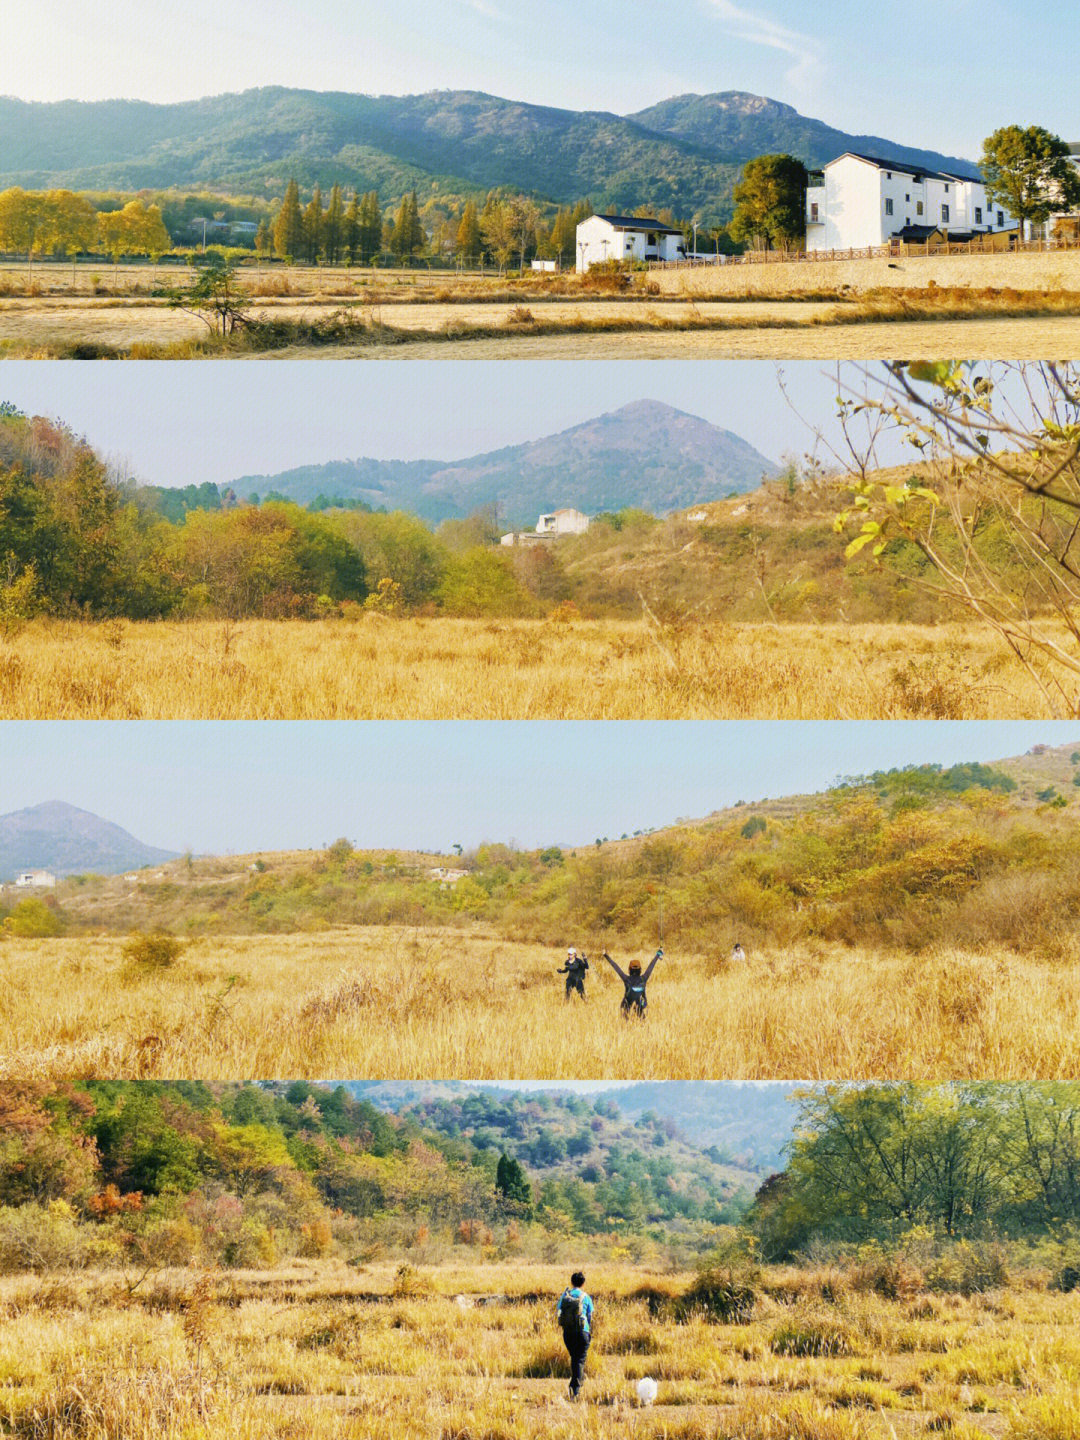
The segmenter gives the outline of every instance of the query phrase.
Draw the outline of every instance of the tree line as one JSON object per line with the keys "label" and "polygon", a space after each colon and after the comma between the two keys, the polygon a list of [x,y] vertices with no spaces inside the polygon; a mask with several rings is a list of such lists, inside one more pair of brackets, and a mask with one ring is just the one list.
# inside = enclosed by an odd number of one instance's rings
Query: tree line
{"label": "tree line", "polygon": [[[524,1162],[496,1138],[444,1132],[408,1114],[392,1117],[340,1087],[308,1083],[206,1086],[200,1082],[89,1082],[55,1087],[21,1081],[0,1091],[0,1273],[134,1262],[147,1266],[201,1263],[261,1267],[295,1256],[352,1258],[375,1245],[423,1246],[429,1239],[510,1250],[529,1238],[609,1233],[626,1224],[678,1225],[680,1233],[705,1237],[718,1211],[717,1179],[688,1185],[652,1141],[653,1125],[639,1122],[640,1143],[600,1144],[621,1127],[580,1106],[562,1122],[589,1136],[585,1158],[573,1178],[530,1176]],[[556,1100],[547,1119],[557,1128],[562,1109]]]}
{"label": "tree line", "polygon": [[97,208],[86,195],[68,190],[28,191],[15,187],[0,192],[0,250],[26,255],[30,267],[35,255],[60,255],[70,257],[94,251],[108,255],[114,262],[124,255],[159,257],[173,246],[158,206],[136,198],[119,207]]}
{"label": "tree line", "polygon": [[11,627],[40,614],[83,618],[254,617],[276,618],[346,615],[365,605],[391,613],[426,609],[461,615],[546,613],[564,594],[550,554],[499,548],[493,514],[443,522],[434,532],[417,518],[403,513],[377,514],[354,508],[331,509],[326,498],[307,509],[279,497],[241,499],[208,485],[189,487],[190,507],[180,493],[139,486],[110,467],[91,447],[62,424],[0,404],[0,623]]}
{"label": "tree line", "polygon": [[833,1085],[803,1094],[787,1168],[764,1183],[750,1217],[770,1257],[783,1259],[822,1241],[855,1245],[871,1241],[895,1245],[916,1239],[918,1232],[958,1239],[1047,1235],[1065,1239],[1080,1227],[1080,1082],[977,1083]]}

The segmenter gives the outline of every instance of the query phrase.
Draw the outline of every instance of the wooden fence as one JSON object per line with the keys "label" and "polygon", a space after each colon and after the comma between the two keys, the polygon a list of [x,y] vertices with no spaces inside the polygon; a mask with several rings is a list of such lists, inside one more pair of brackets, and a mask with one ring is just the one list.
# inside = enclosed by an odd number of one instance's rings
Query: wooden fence
{"label": "wooden fence", "polygon": [[918,256],[1036,253],[1056,252],[1080,249],[1080,235],[1064,235],[1022,242],[1012,239],[1003,247],[998,236],[988,234],[974,237],[969,241],[929,240],[922,242],[895,240],[882,245],[840,249],[747,251],[739,255],[696,256],[672,261],[650,261],[649,270],[674,270],[704,268],[736,264],[785,264],[882,258],[886,259]]}

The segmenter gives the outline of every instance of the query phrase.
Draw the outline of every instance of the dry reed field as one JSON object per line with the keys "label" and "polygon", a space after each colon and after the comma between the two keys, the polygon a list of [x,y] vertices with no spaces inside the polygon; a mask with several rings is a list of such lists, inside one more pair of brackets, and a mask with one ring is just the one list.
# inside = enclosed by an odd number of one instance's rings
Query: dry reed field
{"label": "dry reed field", "polygon": [[[204,1440],[227,1436],[253,1440],[363,1436],[368,1440],[531,1440],[535,1435],[585,1440],[779,1440],[903,1440],[935,1436],[953,1440],[1073,1440],[1080,1425],[1080,1293],[1054,1293],[1034,1270],[1004,1288],[974,1295],[910,1293],[888,1300],[861,1285],[857,1271],[766,1267],[748,1320],[717,1325],[696,1314],[679,1324],[648,1303],[679,1292],[692,1277],[626,1263],[589,1266],[589,1288],[598,1306],[583,1399],[573,1406],[565,1398],[566,1359],[552,1313],[567,1267],[516,1260],[483,1264],[465,1260],[434,1266],[296,1262],[273,1271],[162,1271],[148,1278],[113,1271],[12,1276],[0,1283],[0,1432],[30,1440]],[[645,1376],[658,1382],[657,1401],[647,1409],[636,1402],[636,1381]]]}
{"label": "dry reed field", "polygon": [[0,638],[0,719],[595,719],[774,718],[778,719],[1039,718],[1048,712],[1042,694],[990,632],[973,625],[724,624],[707,622],[660,625],[645,621],[477,620],[366,615],[356,621],[72,622],[40,618]]}
{"label": "dry reed field", "polygon": [[[941,283],[916,269],[901,290],[889,269],[884,280],[823,279],[809,266],[739,266],[708,273],[682,272],[643,277],[632,291],[601,295],[575,274],[512,277],[294,267],[286,271],[245,269],[240,273],[249,298],[244,311],[255,321],[318,327],[347,312],[355,332],[314,338],[279,336],[268,345],[206,346],[207,330],[197,317],[170,308],[165,292],[191,272],[172,266],[76,267],[39,264],[32,280],[11,266],[0,272],[0,351],[15,357],[202,358],[206,357],[532,358],[692,356],[783,358],[889,358],[899,353],[928,358],[947,353],[1038,359],[1052,352],[1071,355],[1080,341],[1080,296],[1064,273],[1049,281],[1040,272],[1027,289],[1007,288],[1016,267],[1000,269],[1001,257],[976,257],[992,263],[978,272],[983,285]],[[797,288],[779,281],[775,272],[798,270]],[[736,270],[754,282],[724,291]]]}
{"label": "dry reed field", "polygon": [[558,969],[566,950],[497,939],[483,930],[388,927],[339,928],[316,933],[199,937],[168,970],[141,970],[124,959],[125,936],[3,940],[0,946],[0,1075],[53,1080],[67,1076],[138,1079],[350,1078],[769,1079],[1056,1079],[1080,1077],[1080,1003],[1073,957],[1020,957],[1001,948],[975,954],[944,946],[913,957],[817,943],[762,948],[737,968],[711,956],[670,952],[652,976],[647,1020],[624,1021],[619,1012],[622,987],[599,958],[603,937],[575,937],[594,961],[586,1002],[565,1003]]}

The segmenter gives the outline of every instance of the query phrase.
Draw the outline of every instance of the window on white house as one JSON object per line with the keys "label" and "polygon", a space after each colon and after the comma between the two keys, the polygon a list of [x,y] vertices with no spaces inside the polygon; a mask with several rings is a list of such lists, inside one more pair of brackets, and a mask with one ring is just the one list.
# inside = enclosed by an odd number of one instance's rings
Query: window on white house
{"label": "window on white house", "polygon": [[818,222],[819,218],[819,206],[818,202],[811,202],[811,209],[810,218],[812,222]]}
{"label": "window on white house", "polygon": [[891,180],[892,176],[892,172],[886,172],[886,178]]}
{"label": "window on white house", "polygon": [[941,209],[941,219],[943,223],[949,222],[950,216],[950,207],[946,204],[942,204]]}
{"label": "window on white house", "polygon": [[916,201],[916,213],[921,216],[924,212],[924,205],[922,201]]}
{"label": "window on white house", "polygon": [[949,183],[944,183],[944,192],[949,194],[950,187]]}
{"label": "window on white house", "polygon": [[981,224],[983,219],[983,212],[981,207],[975,207],[975,224]]}
{"label": "window on white house", "polygon": [[1002,211],[998,209],[997,216],[997,224],[1000,228],[1004,223],[1004,216]]}
{"label": "window on white house", "polygon": [[886,198],[884,204],[884,212],[888,217],[893,215],[893,198]]}

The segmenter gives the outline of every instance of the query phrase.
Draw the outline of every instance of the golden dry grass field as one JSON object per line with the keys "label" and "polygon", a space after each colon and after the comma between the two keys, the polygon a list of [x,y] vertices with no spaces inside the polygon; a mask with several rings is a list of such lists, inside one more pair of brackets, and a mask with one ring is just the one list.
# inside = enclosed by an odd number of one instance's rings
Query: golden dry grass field
{"label": "golden dry grass field", "polygon": [[[277,1270],[217,1273],[162,1271],[132,1289],[137,1276],[110,1272],[9,1277],[0,1284],[0,1432],[30,1440],[209,1440],[227,1436],[251,1440],[333,1440],[346,1436],[377,1440],[613,1440],[631,1435],[642,1440],[922,1440],[1072,1440],[1080,1425],[1080,1293],[1051,1293],[1038,1272],[1027,1272],[1009,1287],[971,1296],[917,1292],[891,1301],[860,1287],[853,1272],[767,1268],[750,1319],[731,1325],[653,1318],[645,1296],[678,1292],[691,1277],[612,1263],[588,1267],[598,1313],[583,1399],[573,1406],[565,1398],[566,1359],[553,1313],[568,1267],[513,1260],[484,1264],[465,1261],[395,1272],[392,1266],[299,1261]],[[636,1381],[647,1376],[658,1382],[657,1402],[646,1409],[636,1403]]]}
{"label": "golden dry grass field", "polygon": [[97,624],[38,619],[0,638],[0,719],[616,719],[757,718],[766,719],[1039,718],[1049,713],[1044,697],[999,641],[985,629],[956,622],[932,626],[822,623],[654,625],[641,620],[478,620],[368,615],[354,621],[131,622],[113,620]]}
{"label": "golden dry grass field", "polygon": [[417,1078],[826,1079],[1055,1079],[1080,1077],[1080,1001],[1073,957],[1022,957],[1001,948],[975,954],[945,946],[914,956],[815,943],[763,947],[737,968],[714,957],[671,950],[650,980],[648,1019],[625,1021],[619,1013],[622,986],[598,957],[605,937],[572,936],[592,958],[587,1002],[566,1003],[558,974],[565,949],[498,939],[483,929],[349,927],[302,934],[201,936],[166,970],[134,969],[122,954],[127,935],[40,939],[4,938],[0,951],[0,1076],[242,1080],[248,1078]]}
{"label": "golden dry grass field", "polygon": [[[289,358],[631,358],[676,357],[843,358],[932,358],[948,353],[1034,359],[1077,352],[1080,342],[1080,297],[1063,277],[1055,287],[1033,280],[1029,289],[1007,289],[1013,270],[998,257],[988,257],[987,286],[949,285],[947,274],[922,288],[895,293],[892,283],[866,286],[823,281],[813,266],[728,267],[753,276],[747,292],[712,295],[697,291],[679,276],[645,277],[631,293],[599,295],[574,274],[506,279],[490,276],[332,269],[242,270],[251,319],[319,323],[345,307],[368,332],[355,343],[340,337],[332,344],[275,342],[273,349],[198,350],[207,330],[197,317],[170,308],[160,290],[184,284],[189,272],[177,266],[100,266],[38,265],[31,280],[19,266],[0,269],[0,351],[14,357],[91,357],[96,352],[133,358],[193,358],[208,354]],[[773,273],[797,269],[797,290]]]}

